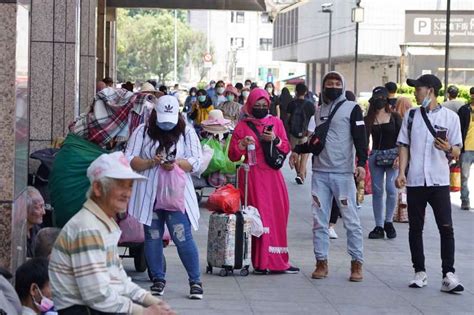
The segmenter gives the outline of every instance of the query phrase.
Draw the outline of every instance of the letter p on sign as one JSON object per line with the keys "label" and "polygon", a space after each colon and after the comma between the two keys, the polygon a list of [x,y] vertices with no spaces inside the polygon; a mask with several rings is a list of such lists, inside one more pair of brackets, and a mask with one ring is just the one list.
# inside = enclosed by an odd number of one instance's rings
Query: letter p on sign
{"label": "letter p on sign", "polygon": [[431,35],[431,19],[429,18],[415,18],[414,21],[414,34],[417,35]]}

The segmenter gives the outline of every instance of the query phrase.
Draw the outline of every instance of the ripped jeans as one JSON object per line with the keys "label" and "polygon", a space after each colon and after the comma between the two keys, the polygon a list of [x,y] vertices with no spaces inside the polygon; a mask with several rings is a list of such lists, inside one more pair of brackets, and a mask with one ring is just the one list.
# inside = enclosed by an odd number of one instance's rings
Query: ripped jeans
{"label": "ripped jeans", "polygon": [[356,206],[356,190],[353,173],[335,173],[319,172],[313,171],[312,180],[312,196],[313,200],[312,204],[313,220],[313,237],[314,251],[316,260],[327,260],[329,248],[329,236],[328,232],[329,222],[333,199],[334,197],[339,207],[344,226],[347,232],[347,250],[352,259],[363,262],[363,237],[361,225]]}
{"label": "ripped jeans", "polygon": [[163,244],[162,239],[164,232],[164,224],[166,223],[173,241],[177,248],[179,256],[188,274],[189,282],[200,282],[200,271],[198,249],[191,233],[191,224],[186,214],[179,211],[172,211],[160,210],[153,213],[151,226],[144,225],[145,239],[145,253],[147,264],[153,279],[165,280],[165,275],[163,263]]}

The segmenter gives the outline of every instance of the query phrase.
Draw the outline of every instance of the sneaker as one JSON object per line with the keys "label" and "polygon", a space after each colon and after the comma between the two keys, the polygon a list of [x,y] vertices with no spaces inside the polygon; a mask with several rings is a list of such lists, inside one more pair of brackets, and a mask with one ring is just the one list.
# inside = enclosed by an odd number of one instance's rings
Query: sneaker
{"label": "sneaker", "polygon": [[150,288],[152,295],[154,295],[163,296],[166,283],[166,281],[165,280],[155,279],[153,280],[153,284]]}
{"label": "sneaker", "polygon": [[337,239],[338,237],[338,236],[334,228],[333,227],[329,227],[328,231],[329,235],[329,238],[332,239]]}
{"label": "sneaker", "polygon": [[386,234],[387,238],[391,239],[396,238],[397,234],[392,222],[385,222],[384,225],[384,230]]}
{"label": "sneaker", "polygon": [[203,298],[203,291],[202,284],[198,282],[191,282],[190,285],[190,292],[189,299],[200,300]]}
{"label": "sneaker", "polygon": [[300,271],[300,269],[296,267],[292,266],[291,266],[283,272],[286,274],[298,274]]}
{"label": "sneaker", "polygon": [[449,271],[443,279],[441,289],[442,292],[448,292],[453,293],[465,291],[463,286],[460,282],[455,274]]}
{"label": "sneaker", "polygon": [[296,183],[300,185],[304,184],[303,183],[303,181],[302,177],[298,176],[295,178]]}
{"label": "sneaker", "polygon": [[376,226],[373,231],[370,232],[368,238],[371,239],[384,239],[385,235],[384,230],[382,227]]}
{"label": "sneaker", "polygon": [[461,210],[470,210],[470,202],[468,201],[462,201],[461,208]]}
{"label": "sneaker", "polygon": [[426,272],[422,271],[420,272],[416,272],[413,280],[410,281],[409,287],[414,288],[422,288],[427,285],[427,276]]}
{"label": "sneaker", "polygon": [[254,269],[253,273],[256,275],[265,275],[269,274],[269,271],[266,269]]}

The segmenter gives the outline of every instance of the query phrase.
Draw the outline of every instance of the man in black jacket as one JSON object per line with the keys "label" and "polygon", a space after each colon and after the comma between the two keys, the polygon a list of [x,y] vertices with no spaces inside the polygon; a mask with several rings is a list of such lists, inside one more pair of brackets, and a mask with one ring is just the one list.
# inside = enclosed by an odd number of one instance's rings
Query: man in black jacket
{"label": "man in black jacket", "polygon": [[458,113],[460,121],[463,144],[462,152],[460,160],[461,164],[461,209],[466,210],[470,210],[470,205],[468,183],[471,165],[474,163],[474,123],[470,123],[474,121],[474,87],[470,87],[470,102],[459,109]]}

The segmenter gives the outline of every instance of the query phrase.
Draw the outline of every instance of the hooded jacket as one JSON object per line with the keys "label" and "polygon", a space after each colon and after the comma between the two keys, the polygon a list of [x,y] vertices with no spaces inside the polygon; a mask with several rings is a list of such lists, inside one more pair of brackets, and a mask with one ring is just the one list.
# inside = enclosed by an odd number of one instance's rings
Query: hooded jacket
{"label": "hooded jacket", "polygon": [[[354,173],[354,153],[357,157],[357,166],[364,167],[367,160],[367,143],[366,132],[362,110],[357,103],[346,99],[345,94],[346,89],[344,76],[337,72],[333,71],[326,74],[322,80],[321,91],[324,91],[324,84],[328,75],[333,74],[337,75],[342,81],[342,93],[338,98],[331,102],[327,102],[322,95],[322,104],[317,109],[314,117],[317,126],[325,122],[325,120],[339,102],[344,101],[332,119],[326,139],[325,147],[319,155],[313,158],[313,171],[333,173]],[[294,151],[297,153],[310,153],[308,144],[297,145]]]}

